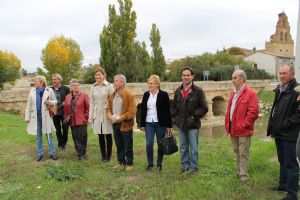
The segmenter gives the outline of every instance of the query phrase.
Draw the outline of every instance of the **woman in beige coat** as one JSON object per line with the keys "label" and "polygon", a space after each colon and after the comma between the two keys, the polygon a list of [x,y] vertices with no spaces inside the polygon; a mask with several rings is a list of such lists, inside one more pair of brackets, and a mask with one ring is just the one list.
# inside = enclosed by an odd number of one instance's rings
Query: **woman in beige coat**
{"label": "woman in beige coat", "polygon": [[110,161],[112,150],[112,125],[109,121],[106,115],[106,106],[108,99],[114,90],[113,85],[105,80],[106,76],[105,70],[100,67],[96,69],[95,74],[96,83],[91,86],[90,97],[90,103],[89,122],[92,126],[93,132],[99,136],[99,143],[102,159],[100,160],[104,163]]}
{"label": "woman in beige coat", "polygon": [[52,133],[55,129],[52,118],[50,115],[46,105],[52,105],[50,106],[56,105],[57,101],[54,93],[52,89],[46,86],[46,80],[44,76],[35,76],[34,81],[35,87],[31,89],[28,96],[26,112],[25,116],[25,120],[28,124],[27,132],[30,134],[36,135],[36,139],[37,151],[38,155],[37,157],[37,161],[41,161],[43,154],[43,148],[42,135],[45,134],[47,138],[49,146],[49,152],[51,160],[57,160],[55,153],[55,147],[54,142],[52,137]]}

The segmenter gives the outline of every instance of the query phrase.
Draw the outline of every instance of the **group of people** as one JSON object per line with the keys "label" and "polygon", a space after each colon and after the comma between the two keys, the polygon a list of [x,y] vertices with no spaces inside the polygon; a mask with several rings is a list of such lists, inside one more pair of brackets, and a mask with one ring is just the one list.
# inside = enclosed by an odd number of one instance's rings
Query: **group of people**
{"label": "group of people", "polygon": [[[294,78],[295,70],[293,66],[289,64],[284,64],[279,69],[279,76],[280,84],[274,89],[275,96],[269,119],[267,130],[267,136],[274,138],[277,151],[278,160],[280,165],[279,183],[271,189],[274,191],[287,192],[287,196],[282,199],[294,200],[298,199],[299,177],[300,145],[300,137],[298,137],[300,129],[300,87]],[[225,126],[226,132],[230,135],[233,149],[236,155],[236,170],[237,176],[243,183],[249,179],[248,167],[250,144],[254,129],[254,123],[258,116],[258,100],[257,96],[245,83],[247,78],[245,72],[241,70],[236,70],[232,76],[232,80],[235,90],[231,92],[228,103],[225,119]],[[296,148],[298,153],[296,156]]]}
{"label": "group of people", "polygon": [[[112,168],[117,169],[124,168],[126,172],[133,170],[133,128],[137,110],[135,96],[126,87],[126,78],[123,74],[114,75],[114,84],[107,82],[105,70],[100,67],[95,70],[95,83],[91,85],[90,96],[80,91],[79,81],[74,79],[70,80],[70,89],[62,84],[62,77],[58,74],[52,74],[53,87],[48,87],[44,76],[35,76],[34,81],[35,87],[31,89],[28,98],[25,120],[28,124],[28,132],[36,135],[37,161],[41,161],[43,156],[42,134],[45,134],[49,144],[49,154],[51,159],[56,160],[55,148],[52,136],[52,132],[56,131],[59,149],[65,149],[68,139],[68,130],[70,126],[78,158],[82,160],[86,160],[87,138],[87,125],[90,124],[94,133],[98,135],[102,163],[110,162],[112,153],[113,136],[116,146],[118,164]],[[208,111],[208,107],[204,91],[198,86],[194,84],[194,72],[192,68],[186,67],[181,70],[182,83],[174,92],[174,97],[171,103],[167,92],[160,89],[160,77],[152,74],[147,80],[149,91],[145,92],[142,98],[140,120],[141,130],[145,131],[146,145],[146,151],[148,163],[146,170],[150,173],[154,167],[154,139],[156,134],[157,145],[171,131],[173,118],[178,129],[180,146],[181,172],[194,174],[198,172],[198,146],[199,130],[201,126],[201,120]],[[275,97],[269,120],[267,133],[275,139],[280,170],[279,183],[273,190],[278,191],[287,191],[286,199],[297,199],[298,188],[299,170],[296,153],[296,147],[300,152],[300,138],[296,146],[300,128],[300,88],[294,77],[295,72],[293,66],[285,64],[280,67],[279,71],[280,83],[275,90]],[[236,156],[236,170],[237,176],[242,183],[249,180],[248,164],[251,140],[254,130],[254,125],[259,113],[259,104],[257,96],[246,84],[247,76],[243,70],[236,70],[232,75],[232,81],[234,88],[229,97],[225,119],[225,129],[231,140],[233,150]],[[157,169],[161,172],[164,153],[158,149],[156,165]],[[57,113],[53,117],[49,111],[49,106],[57,106]]]}

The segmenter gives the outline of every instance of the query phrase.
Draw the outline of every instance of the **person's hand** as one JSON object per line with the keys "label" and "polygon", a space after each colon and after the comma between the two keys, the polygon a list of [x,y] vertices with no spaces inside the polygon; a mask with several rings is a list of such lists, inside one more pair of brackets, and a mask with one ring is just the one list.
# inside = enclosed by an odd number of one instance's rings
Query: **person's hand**
{"label": "person's hand", "polygon": [[144,132],[146,130],[144,129],[146,128],[142,127],[139,129]]}
{"label": "person's hand", "polygon": [[54,105],[50,100],[46,100],[45,103],[46,105],[53,106]]}
{"label": "person's hand", "polygon": [[297,100],[298,101],[300,101],[300,95],[298,95]]}
{"label": "person's hand", "polygon": [[92,119],[88,119],[88,123],[92,123],[94,121]]}
{"label": "person's hand", "polygon": [[167,128],[166,131],[168,133],[172,132],[171,131],[171,128]]}
{"label": "person's hand", "polygon": [[118,115],[117,115],[113,117],[116,119],[114,120],[119,121],[120,120],[120,116]]}
{"label": "person's hand", "polygon": [[62,102],[61,105],[61,107],[64,107],[65,103],[66,102]]}

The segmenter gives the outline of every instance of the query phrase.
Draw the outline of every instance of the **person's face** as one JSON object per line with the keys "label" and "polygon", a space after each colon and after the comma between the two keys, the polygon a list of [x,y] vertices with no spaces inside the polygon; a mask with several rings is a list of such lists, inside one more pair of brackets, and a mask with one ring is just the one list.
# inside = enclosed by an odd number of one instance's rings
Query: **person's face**
{"label": "person's face", "polygon": [[184,70],[182,73],[182,80],[185,85],[186,85],[190,84],[193,80],[194,79],[194,75],[191,74],[191,71],[187,70]]}
{"label": "person's face", "polygon": [[37,79],[35,79],[34,82],[35,87],[37,88],[41,88],[43,86],[43,82]]}
{"label": "person's face", "polygon": [[156,81],[152,80],[154,79],[150,79],[148,82],[148,87],[151,92],[157,91],[158,89],[158,84],[154,82]]}
{"label": "person's face", "polygon": [[72,82],[71,87],[72,92],[77,93],[78,93],[79,89],[79,83],[73,83]]}
{"label": "person's face", "polygon": [[284,85],[288,84],[294,77],[294,73],[292,73],[289,66],[283,65],[281,68],[280,66],[279,73],[280,82]]}
{"label": "person's face", "polygon": [[104,74],[100,73],[102,72],[97,72],[95,75],[95,79],[97,83],[102,83],[104,80]]}
{"label": "person's face", "polygon": [[114,83],[115,89],[119,90],[123,88],[124,84],[122,80],[119,78],[114,78]]}
{"label": "person's face", "polygon": [[61,84],[61,80],[57,77],[56,76],[52,78],[52,82],[54,86],[57,86]]}
{"label": "person's face", "polygon": [[239,72],[234,72],[232,75],[232,82],[235,88],[238,89],[244,84],[244,81],[240,76]]}

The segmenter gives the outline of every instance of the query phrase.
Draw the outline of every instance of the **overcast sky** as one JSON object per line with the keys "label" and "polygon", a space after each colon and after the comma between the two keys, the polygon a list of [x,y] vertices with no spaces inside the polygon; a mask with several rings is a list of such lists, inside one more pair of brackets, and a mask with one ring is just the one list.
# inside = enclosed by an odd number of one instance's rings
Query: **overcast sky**
{"label": "overcast sky", "polygon": [[[137,40],[146,41],[149,51],[149,34],[152,23],[156,23],[161,33],[163,51],[167,60],[209,52],[213,52],[224,47],[237,46],[248,48],[264,48],[264,44],[275,31],[275,26],[278,19],[278,13],[285,11],[289,19],[293,39],[296,41],[296,36],[298,9],[298,0],[253,0],[249,1],[241,0],[133,0],[133,6],[137,14]],[[50,38],[56,35],[63,34],[76,40],[79,44],[84,55],[84,65],[98,63],[100,54],[99,39],[99,34],[108,19],[108,4],[117,4],[117,0],[1,0],[0,6],[0,49],[15,53],[21,60],[22,66],[30,71],[35,71],[37,67],[43,67],[40,59],[41,51],[46,45]]]}

